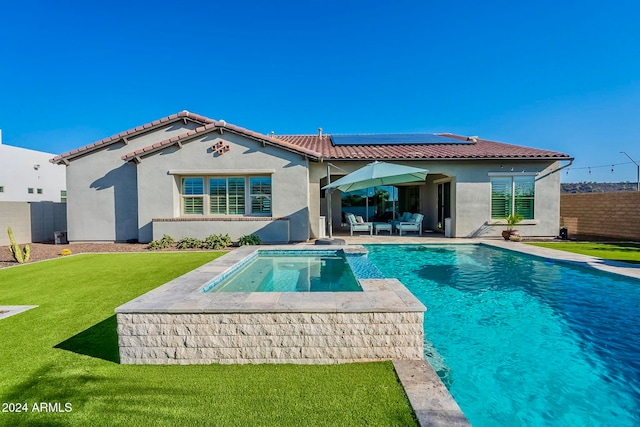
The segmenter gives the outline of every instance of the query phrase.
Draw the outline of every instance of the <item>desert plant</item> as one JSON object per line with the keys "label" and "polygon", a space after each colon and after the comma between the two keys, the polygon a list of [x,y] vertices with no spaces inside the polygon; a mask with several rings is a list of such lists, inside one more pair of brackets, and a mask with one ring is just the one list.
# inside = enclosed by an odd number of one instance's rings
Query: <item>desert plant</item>
{"label": "desert plant", "polygon": [[521,222],[524,218],[521,214],[517,213],[512,213],[512,214],[505,218],[505,220],[507,224],[507,229],[508,231],[512,231],[517,224]]}
{"label": "desert plant", "polygon": [[25,263],[29,261],[30,255],[30,248],[28,244],[21,249],[19,245],[15,241],[11,227],[8,227],[7,230],[10,242],[9,250],[15,260],[19,263]]}
{"label": "desert plant", "polygon": [[239,246],[248,245],[261,245],[262,243],[260,237],[254,234],[250,234],[252,235],[242,235],[238,241]]}
{"label": "desert plant", "polygon": [[60,251],[59,255],[63,256],[67,256],[72,254],[72,251],[69,249],[64,249]]}
{"label": "desert plant", "polygon": [[191,249],[200,248],[203,244],[202,240],[195,238],[190,238],[186,237],[188,238],[183,238],[177,241],[176,246],[177,249]]}
{"label": "desert plant", "polygon": [[219,234],[221,235],[212,234],[205,239],[202,243],[202,248],[207,249],[212,249],[214,250],[223,249],[231,245],[232,241],[228,234]]}
{"label": "desert plant", "polygon": [[169,236],[165,234],[164,234],[162,238],[154,241],[150,242],[147,248],[150,250],[157,250],[169,248],[174,242],[174,239]]}

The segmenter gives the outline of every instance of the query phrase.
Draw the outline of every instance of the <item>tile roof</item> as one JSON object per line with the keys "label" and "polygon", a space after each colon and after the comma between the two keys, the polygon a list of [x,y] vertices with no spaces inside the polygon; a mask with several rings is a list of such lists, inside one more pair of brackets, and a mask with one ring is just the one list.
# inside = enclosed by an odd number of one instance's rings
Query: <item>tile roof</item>
{"label": "tile roof", "polygon": [[126,142],[127,139],[149,131],[156,128],[165,126],[172,123],[182,120],[187,120],[201,124],[206,124],[214,121],[206,117],[185,111],[174,114],[120,133],[103,139],[93,143],[62,154],[51,159],[51,163],[67,163],[72,158],[80,156],[121,141]]}
{"label": "tile roof", "polygon": [[135,160],[147,155],[160,151],[169,146],[177,145],[208,133],[218,130],[222,133],[229,132],[241,135],[251,139],[257,140],[266,144],[277,146],[284,149],[306,155],[315,159],[319,157],[317,152],[296,145],[286,141],[259,133],[231,124],[227,123],[223,120],[217,121],[212,119],[209,124],[168,139],[158,142],[122,156],[122,160],[127,161]]}
{"label": "tile roof", "polygon": [[68,164],[69,160],[121,141],[126,143],[127,139],[181,120],[194,122],[203,126],[174,137],[150,145],[122,156],[123,161],[138,160],[143,157],[173,145],[179,145],[204,134],[217,130],[223,132],[227,131],[307,156],[315,160],[443,160],[470,159],[526,159],[571,160],[569,154],[548,150],[537,149],[448,133],[442,133],[437,135],[460,140],[460,144],[451,143],[372,145],[346,145],[336,146],[332,144],[331,135],[265,135],[226,122],[222,120],[218,121],[189,112],[183,111],[101,140],[55,157],[50,162]]}
{"label": "tile roof", "polygon": [[568,160],[572,158],[567,154],[549,150],[544,150],[509,144],[471,137],[462,136],[449,133],[438,134],[460,140],[462,144],[421,144],[367,145],[353,145],[333,146],[330,135],[277,135],[278,139],[316,152],[325,160],[371,160],[375,159],[384,160],[422,160],[489,159],[541,159]]}

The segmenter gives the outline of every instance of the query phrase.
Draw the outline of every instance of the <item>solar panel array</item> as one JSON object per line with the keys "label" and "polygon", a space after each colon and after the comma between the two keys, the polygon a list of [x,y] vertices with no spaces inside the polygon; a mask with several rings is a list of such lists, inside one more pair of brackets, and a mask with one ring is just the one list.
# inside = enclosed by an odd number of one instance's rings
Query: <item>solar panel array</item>
{"label": "solar panel array", "polygon": [[445,144],[473,144],[473,141],[466,141],[441,135],[424,133],[414,134],[375,134],[331,135],[332,144],[335,146],[354,145],[388,145]]}

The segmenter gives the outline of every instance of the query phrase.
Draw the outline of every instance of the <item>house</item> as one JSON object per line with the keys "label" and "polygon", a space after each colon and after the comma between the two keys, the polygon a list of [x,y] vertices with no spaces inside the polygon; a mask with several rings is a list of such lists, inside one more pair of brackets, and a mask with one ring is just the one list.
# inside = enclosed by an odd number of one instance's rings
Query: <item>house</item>
{"label": "house", "polygon": [[[288,242],[305,241],[322,235],[322,220],[326,213],[326,195],[331,194],[332,217],[338,219],[345,210],[365,209],[365,215],[387,218],[391,210],[421,212],[425,217],[423,228],[443,232],[453,237],[498,236],[504,227],[502,218],[515,210],[526,215],[519,231],[526,236],[556,236],[559,228],[560,162],[574,160],[566,154],[450,134],[348,135],[329,135],[321,133],[310,135],[264,135],[232,124],[183,111],[93,143],[53,158],[53,163],[66,165],[68,200],[68,236],[70,241],[132,241],[149,242],[167,234],[173,237],[205,237],[211,234],[227,233],[234,239],[246,234],[256,233],[266,242]],[[377,196],[323,192],[328,173],[332,181],[375,160],[393,162],[428,169],[429,174],[424,182],[375,189]]]}
{"label": "house", "polygon": [[32,202],[47,201],[58,202],[65,201],[66,195],[65,171],[49,162],[53,154],[2,144],[2,133],[0,129],[0,202]]}
{"label": "house", "polygon": [[54,240],[55,232],[66,229],[66,204],[61,202],[66,202],[66,177],[65,170],[48,162],[54,154],[2,144],[2,133],[0,129],[0,246],[10,244],[6,230],[8,226],[12,228],[14,237],[18,243],[43,242]]}

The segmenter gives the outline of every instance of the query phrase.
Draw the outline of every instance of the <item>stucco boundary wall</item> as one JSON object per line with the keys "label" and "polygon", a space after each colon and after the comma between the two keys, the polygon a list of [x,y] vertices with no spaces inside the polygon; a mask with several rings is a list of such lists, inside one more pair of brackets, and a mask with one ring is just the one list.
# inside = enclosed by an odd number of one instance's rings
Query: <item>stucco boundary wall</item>
{"label": "stucco boundary wall", "polygon": [[0,245],[9,245],[9,240],[7,232],[7,227],[11,227],[16,241],[20,244],[36,242],[35,243],[54,241],[54,231],[65,231],[67,227],[66,208],[66,203],[43,201],[41,202],[0,202]]}
{"label": "stucco boundary wall", "polygon": [[229,313],[207,314],[117,314],[120,354],[120,364],[208,364],[212,363],[231,364],[266,363],[329,364],[393,359],[400,360],[415,360],[423,358],[423,313],[413,312],[379,313]]}
{"label": "stucco boundary wall", "polygon": [[640,192],[611,192],[607,193],[562,194],[560,208],[561,226],[566,227],[570,238],[589,238],[640,241],[640,226],[637,219],[640,211]]}

